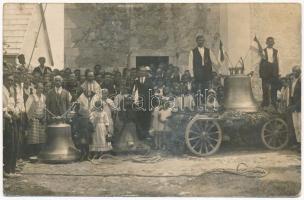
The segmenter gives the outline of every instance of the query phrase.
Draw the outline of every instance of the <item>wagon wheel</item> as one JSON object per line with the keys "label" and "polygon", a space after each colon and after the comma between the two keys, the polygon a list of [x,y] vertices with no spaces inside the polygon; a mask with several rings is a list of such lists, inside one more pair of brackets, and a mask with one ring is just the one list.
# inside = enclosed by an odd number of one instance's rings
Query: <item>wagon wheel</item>
{"label": "wagon wheel", "polygon": [[285,121],[279,118],[276,118],[269,121],[264,124],[261,133],[261,138],[263,143],[268,149],[277,150],[284,148],[288,143],[289,139],[289,134],[288,127]]}
{"label": "wagon wheel", "polygon": [[187,126],[185,136],[185,141],[187,146],[192,153],[199,156],[206,156],[214,154],[219,148],[222,140],[222,131],[218,123],[218,122],[213,119],[209,118],[198,117],[192,119]]}

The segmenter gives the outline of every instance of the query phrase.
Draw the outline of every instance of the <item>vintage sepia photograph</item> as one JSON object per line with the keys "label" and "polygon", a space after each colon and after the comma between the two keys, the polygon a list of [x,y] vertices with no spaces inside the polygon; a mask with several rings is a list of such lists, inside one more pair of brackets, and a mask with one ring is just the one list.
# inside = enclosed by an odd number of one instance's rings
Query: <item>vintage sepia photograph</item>
{"label": "vintage sepia photograph", "polygon": [[3,61],[2,112],[3,167],[2,171],[3,197],[17,196],[116,197],[301,197],[301,123],[302,3],[292,1],[285,3],[256,2],[238,3],[199,3],[134,3],[130,2],[112,3],[50,3],[46,1],[42,3],[18,3],[7,2],[2,4],[2,57]]}

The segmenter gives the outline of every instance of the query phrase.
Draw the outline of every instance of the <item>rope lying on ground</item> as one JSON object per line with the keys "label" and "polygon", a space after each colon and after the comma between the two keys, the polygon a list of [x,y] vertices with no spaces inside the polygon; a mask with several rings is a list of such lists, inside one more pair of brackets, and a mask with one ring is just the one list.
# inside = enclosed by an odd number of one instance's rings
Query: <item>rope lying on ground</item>
{"label": "rope lying on ground", "polygon": [[148,153],[148,154],[138,156],[134,156],[130,157],[122,158],[117,157],[107,154],[102,155],[99,159],[93,159],[89,160],[91,163],[96,165],[101,164],[107,163],[110,164],[114,164],[125,161],[129,161],[139,163],[155,163],[164,160],[160,155],[152,155]]}
{"label": "rope lying on ground", "polygon": [[[268,173],[264,168],[260,167],[249,168],[247,164],[243,163],[239,163],[236,168],[237,169],[227,169],[219,168],[211,170],[210,170],[203,174],[210,173],[218,174],[222,173],[238,175],[243,176],[254,178],[260,178],[264,177],[269,174]],[[244,166],[243,168],[240,166]]]}
{"label": "rope lying on ground", "polygon": [[[269,174],[266,170],[260,167],[250,168],[244,163],[239,163],[236,169],[226,169],[220,168],[209,170],[200,174],[196,175],[187,174],[171,175],[150,175],[138,174],[124,173],[116,174],[118,173],[112,174],[105,174],[107,173],[99,174],[75,174],[53,173],[48,174],[42,173],[22,173],[20,174],[27,175],[35,175],[42,176],[40,175],[53,176],[83,176],[92,177],[90,176],[97,177],[139,177],[160,178],[166,178],[185,177],[192,178],[201,177],[207,174],[229,174],[243,176],[251,178],[260,178],[264,177]],[[241,166],[245,166],[242,169]]]}

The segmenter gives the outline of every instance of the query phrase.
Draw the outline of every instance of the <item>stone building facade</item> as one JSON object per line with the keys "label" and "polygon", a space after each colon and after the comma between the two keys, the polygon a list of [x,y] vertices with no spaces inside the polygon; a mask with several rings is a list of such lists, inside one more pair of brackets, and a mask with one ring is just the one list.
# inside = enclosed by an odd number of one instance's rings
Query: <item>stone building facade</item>
{"label": "stone building facade", "polygon": [[301,64],[301,4],[261,4],[65,4],[65,26],[64,34],[65,42],[64,47],[65,67],[78,68],[88,68],[98,64],[105,66],[110,70],[114,67],[136,67],[138,58],[142,56],[166,56],[168,62],[180,67],[181,71],[188,65],[188,53],[195,45],[195,37],[197,33],[204,33],[207,45],[217,55],[220,40],[222,41],[231,61],[226,63],[226,67],[235,65],[242,56],[245,60],[245,72],[256,71],[252,80],[255,97],[260,98],[261,86],[258,74],[258,64],[259,60],[254,45],[253,39],[256,34],[264,47],[267,36],[273,36],[276,42],[275,46],[280,52],[280,73],[284,75],[290,72],[292,67],[297,64]]}
{"label": "stone building facade", "polygon": [[168,56],[170,63],[183,67],[188,64],[188,56],[189,50],[195,46],[195,35],[199,32],[204,32],[207,36],[208,45],[212,47],[214,36],[219,35],[219,23],[214,23],[219,21],[219,6],[212,4],[129,4],[85,4],[65,4],[65,65],[73,67],[89,67],[98,63],[107,67],[136,67],[136,56]]}

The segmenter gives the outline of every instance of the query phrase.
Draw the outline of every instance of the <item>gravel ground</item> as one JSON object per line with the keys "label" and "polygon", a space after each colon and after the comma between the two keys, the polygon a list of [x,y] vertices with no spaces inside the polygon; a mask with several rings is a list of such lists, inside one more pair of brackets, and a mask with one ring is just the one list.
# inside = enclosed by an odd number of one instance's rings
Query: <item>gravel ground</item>
{"label": "gravel ground", "polygon": [[[223,149],[215,155],[205,158],[201,158],[184,155],[176,157],[169,156],[164,154],[154,153],[154,157],[161,158],[159,162],[153,163],[140,163],[132,161],[136,156],[128,156],[124,155],[118,156],[114,159],[98,160],[93,163],[88,161],[79,163],[62,164],[54,165],[39,163],[27,163],[23,168],[21,177],[6,179],[4,181],[4,194],[10,196],[83,196],[218,196],[275,197],[296,196],[300,193],[301,185],[301,167],[300,154],[295,151],[288,150],[276,151],[259,150],[255,149],[250,150],[238,149],[228,150]],[[245,163],[250,168],[257,167],[261,167],[269,173],[263,178],[249,177],[226,173],[206,173],[207,171],[220,168],[232,170],[235,170],[239,163]]]}

